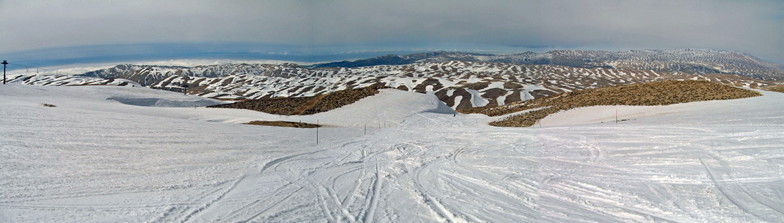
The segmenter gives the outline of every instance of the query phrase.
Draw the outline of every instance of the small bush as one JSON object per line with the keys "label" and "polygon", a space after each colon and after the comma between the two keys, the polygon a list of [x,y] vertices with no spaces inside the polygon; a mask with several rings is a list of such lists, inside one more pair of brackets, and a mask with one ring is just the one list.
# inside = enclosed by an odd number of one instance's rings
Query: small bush
{"label": "small bush", "polygon": [[57,107],[55,105],[46,103],[43,103],[42,106],[47,107]]}

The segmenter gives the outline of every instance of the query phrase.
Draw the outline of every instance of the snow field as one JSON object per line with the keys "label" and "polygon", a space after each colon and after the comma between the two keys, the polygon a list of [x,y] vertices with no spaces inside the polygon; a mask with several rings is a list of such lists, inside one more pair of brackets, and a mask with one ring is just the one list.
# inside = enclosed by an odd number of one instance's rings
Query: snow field
{"label": "snow field", "polygon": [[[543,120],[543,128],[500,128],[485,126],[492,119],[481,115],[453,115],[430,95],[386,91],[337,110],[308,117],[288,117],[241,110],[194,108],[199,98],[141,88],[105,87],[51,87],[12,85],[0,87],[0,194],[0,222],[292,222],[589,222],[638,222],[661,221],[690,222],[779,222],[784,220],[784,119],[781,112],[784,94],[764,92],[764,96],[746,99],[661,106],[655,112],[628,110],[630,120],[616,124],[607,122],[606,109],[589,108],[564,112],[579,126]],[[236,123],[252,120],[281,120],[277,118],[316,120],[342,127],[319,128],[321,143],[314,144],[315,130],[241,125]],[[112,98],[158,98],[180,107],[134,106],[107,99]],[[384,128],[369,128],[366,136],[360,123],[378,121],[393,123]],[[43,107],[40,103],[51,103],[58,107]]]}

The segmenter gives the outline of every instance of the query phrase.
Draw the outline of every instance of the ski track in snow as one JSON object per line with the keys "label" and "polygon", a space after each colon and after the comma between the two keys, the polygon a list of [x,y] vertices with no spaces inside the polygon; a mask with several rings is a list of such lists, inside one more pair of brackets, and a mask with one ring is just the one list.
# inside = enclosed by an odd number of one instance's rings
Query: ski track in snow
{"label": "ski track in snow", "polygon": [[[316,146],[311,130],[279,128],[205,122],[202,116],[176,115],[191,108],[150,108],[152,112],[108,101],[87,102],[51,96],[16,95],[0,98],[0,117],[0,222],[306,222],[317,221],[340,222],[635,222],[663,221],[684,222],[784,222],[784,121],[780,116],[782,94],[767,93],[765,97],[723,103],[730,112],[722,113],[722,101],[703,105],[712,110],[642,117],[627,122],[539,128],[497,128],[485,126],[476,116],[426,113],[411,116],[398,127],[369,129],[367,136],[358,128],[321,128],[324,140]],[[45,108],[39,104],[52,97],[56,108]],[[746,109],[749,116],[731,116]],[[34,91],[39,88],[29,87],[17,91]],[[93,105],[108,106],[92,110]],[[59,88],[40,88],[53,91]]]}

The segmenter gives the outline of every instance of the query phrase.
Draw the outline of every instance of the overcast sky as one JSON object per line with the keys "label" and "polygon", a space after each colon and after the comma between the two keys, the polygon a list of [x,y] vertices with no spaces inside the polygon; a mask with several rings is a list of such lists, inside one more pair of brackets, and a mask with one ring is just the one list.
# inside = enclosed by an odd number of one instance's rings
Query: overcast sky
{"label": "overcast sky", "polygon": [[231,42],[274,44],[310,48],[343,46],[382,47],[419,47],[434,45],[523,49],[596,49],[709,48],[743,51],[771,61],[784,63],[784,0],[549,0],[535,1],[445,0],[441,1],[411,0],[380,1],[364,0],[263,1],[259,0],[233,1],[202,1],[198,0],[164,1],[129,0],[125,1],[100,0],[62,1],[54,0],[0,0],[0,54],[46,48],[109,44]]}

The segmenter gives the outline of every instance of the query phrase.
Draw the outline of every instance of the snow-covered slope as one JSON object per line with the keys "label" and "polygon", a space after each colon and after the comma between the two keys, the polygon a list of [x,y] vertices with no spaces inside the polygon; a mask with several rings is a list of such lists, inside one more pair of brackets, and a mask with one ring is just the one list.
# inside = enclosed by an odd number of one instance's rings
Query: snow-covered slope
{"label": "snow-covered slope", "polygon": [[[681,123],[706,124],[706,117],[716,117],[710,119],[717,122],[740,124],[744,123],[733,123],[741,120],[752,119],[757,116],[766,116],[767,110],[771,106],[765,104],[770,103],[784,105],[779,99],[784,99],[784,94],[776,92],[764,91],[758,91],[766,97],[731,100],[727,101],[706,101],[660,106],[596,106],[579,108],[558,112],[540,120],[540,126],[567,126],[583,124],[610,123],[616,123],[616,118],[621,122],[631,121],[639,123],[659,123],[664,122]],[[783,114],[782,116],[767,117],[771,119],[784,118]],[[744,118],[735,116],[749,116]],[[722,119],[717,117],[727,118]]]}
{"label": "snow-covered slope", "polygon": [[[761,97],[728,101],[685,104],[667,114],[652,114],[623,122],[540,128],[495,128],[483,124],[491,119],[480,115],[451,115],[429,95],[387,90],[349,106],[316,117],[322,122],[351,122],[347,116],[368,122],[380,117],[400,122],[396,125],[370,125],[357,128],[334,127],[315,129],[297,129],[236,124],[248,120],[277,120],[284,117],[243,110],[126,105],[106,98],[158,98],[186,103],[195,97],[142,88],[33,86],[12,84],[0,86],[0,212],[0,222],[371,222],[637,222],[660,221],[689,222],[781,222],[784,218],[784,161],[781,150],[784,142],[783,94],[767,93]],[[382,108],[390,114],[367,117],[368,113],[352,109]],[[408,109],[419,109],[407,114],[397,114]]]}
{"label": "snow-covered slope", "polygon": [[372,128],[385,127],[395,127],[399,126],[411,117],[420,115],[424,113],[455,114],[455,111],[448,107],[442,102],[437,99],[433,94],[425,94],[387,89],[382,89],[379,94],[362,99],[356,102],[330,111],[309,115],[295,115],[291,116],[279,115],[273,115],[264,113],[245,110],[222,108],[210,108],[205,110],[206,113],[213,113],[230,112],[234,116],[224,120],[228,122],[241,123],[245,123],[256,120],[281,121],[316,123],[328,126],[337,127],[368,127]]}

